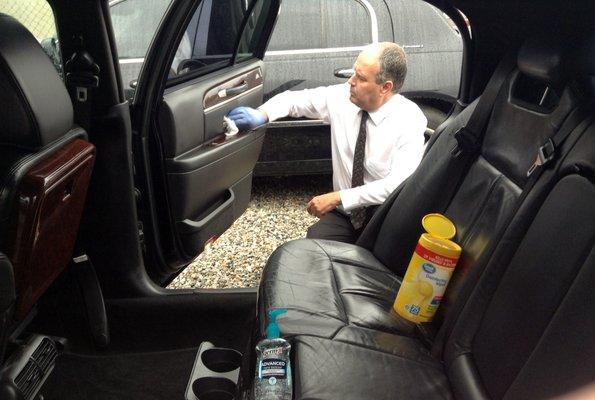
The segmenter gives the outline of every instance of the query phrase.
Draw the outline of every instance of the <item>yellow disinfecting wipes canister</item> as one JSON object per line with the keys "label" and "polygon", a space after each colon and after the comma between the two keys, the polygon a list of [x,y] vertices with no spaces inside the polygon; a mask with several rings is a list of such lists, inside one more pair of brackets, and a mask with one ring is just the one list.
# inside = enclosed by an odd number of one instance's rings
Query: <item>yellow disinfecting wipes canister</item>
{"label": "yellow disinfecting wipes canister", "polygon": [[461,247],[457,244],[450,240],[456,233],[456,228],[450,220],[441,214],[428,214],[422,220],[422,225],[427,232],[421,235],[411,259],[393,307],[399,315],[413,322],[427,322],[432,319],[440,303],[461,253]]}

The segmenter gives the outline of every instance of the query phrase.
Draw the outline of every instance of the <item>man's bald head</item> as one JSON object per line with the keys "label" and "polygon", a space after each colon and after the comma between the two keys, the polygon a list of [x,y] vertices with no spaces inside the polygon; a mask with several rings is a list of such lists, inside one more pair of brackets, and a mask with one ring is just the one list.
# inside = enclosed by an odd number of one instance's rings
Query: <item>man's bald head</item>
{"label": "man's bald head", "polygon": [[393,42],[381,42],[368,45],[362,51],[359,55],[369,59],[373,59],[377,60],[379,68],[376,77],[376,83],[381,84],[387,81],[393,82],[392,92],[397,94],[402,87],[407,73],[406,55],[402,47]]}
{"label": "man's bald head", "polygon": [[374,111],[391,99],[391,97],[401,89],[406,73],[406,62],[405,55],[401,47],[393,43],[383,42],[366,46],[356,59],[353,67],[354,73],[348,81],[350,88],[350,101],[359,107],[369,112]]}

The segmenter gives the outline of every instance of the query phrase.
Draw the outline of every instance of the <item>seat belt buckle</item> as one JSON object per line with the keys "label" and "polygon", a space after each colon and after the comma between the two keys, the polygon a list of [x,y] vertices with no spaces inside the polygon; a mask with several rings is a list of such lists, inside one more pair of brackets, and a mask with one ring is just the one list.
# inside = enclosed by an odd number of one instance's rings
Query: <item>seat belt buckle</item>
{"label": "seat belt buckle", "polygon": [[476,135],[471,131],[464,126],[456,131],[453,135],[458,144],[451,150],[451,153],[454,158],[458,158],[462,153],[473,153],[478,149],[479,145]]}
{"label": "seat belt buckle", "polygon": [[554,159],[555,153],[555,146],[551,138],[546,141],[546,143],[539,148],[537,154],[536,159],[532,166],[531,166],[527,172],[527,178],[539,167],[544,166],[548,164]]}

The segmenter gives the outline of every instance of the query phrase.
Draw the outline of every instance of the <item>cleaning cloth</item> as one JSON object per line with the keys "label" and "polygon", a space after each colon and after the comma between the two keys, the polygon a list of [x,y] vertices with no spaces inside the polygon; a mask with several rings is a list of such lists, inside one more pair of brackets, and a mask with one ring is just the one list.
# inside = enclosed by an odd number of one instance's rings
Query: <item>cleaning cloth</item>
{"label": "cleaning cloth", "polygon": [[234,121],[226,116],[224,116],[223,119],[223,124],[225,128],[225,133],[226,137],[235,136],[239,131]]}

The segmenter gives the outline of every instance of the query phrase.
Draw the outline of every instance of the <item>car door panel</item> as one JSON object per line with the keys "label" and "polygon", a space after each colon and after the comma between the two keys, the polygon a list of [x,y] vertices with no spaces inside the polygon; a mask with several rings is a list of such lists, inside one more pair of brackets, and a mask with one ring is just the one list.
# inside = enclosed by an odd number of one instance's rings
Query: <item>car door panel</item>
{"label": "car door panel", "polygon": [[252,179],[252,170],[258,158],[264,137],[264,129],[257,133],[246,135],[257,137],[239,150],[203,167],[188,173],[174,173],[168,174],[169,191],[172,201],[170,205],[181,247],[187,258],[191,258],[203,249],[207,241],[220,235],[247,209],[250,198]]}
{"label": "car door panel", "polygon": [[159,111],[159,138],[162,143],[170,222],[174,228],[177,241],[184,257],[190,259],[202,250],[208,240],[223,233],[247,207],[250,197],[252,173],[262,147],[265,132],[263,128],[226,137],[223,117],[232,109],[240,105],[256,107],[261,104],[263,94],[262,61],[254,61],[220,70],[204,79],[189,82],[182,87],[165,93]]}

